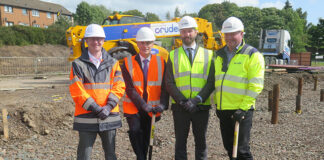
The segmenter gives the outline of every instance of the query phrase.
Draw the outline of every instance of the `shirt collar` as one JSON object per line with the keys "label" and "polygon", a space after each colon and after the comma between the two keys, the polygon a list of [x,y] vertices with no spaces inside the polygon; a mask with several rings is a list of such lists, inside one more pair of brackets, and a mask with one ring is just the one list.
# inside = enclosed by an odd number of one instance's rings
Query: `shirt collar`
{"label": "shirt collar", "polygon": [[193,42],[195,43],[191,46],[185,46],[187,45],[183,44],[183,49],[186,50],[189,48],[192,48],[194,51],[196,48],[196,42]]}
{"label": "shirt collar", "polygon": [[94,57],[88,50],[88,53],[90,61],[97,61],[101,62],[102,60],[102,54],[98,60],[96,57]]}
{"label": "shirt collar", "polygon": [[148,58],[146,58],[142,57],[140,53],[139,55],[142,63],[143,61],[143,60],[147,59],[149,62],[151,58],[151,56],[150,54]]}

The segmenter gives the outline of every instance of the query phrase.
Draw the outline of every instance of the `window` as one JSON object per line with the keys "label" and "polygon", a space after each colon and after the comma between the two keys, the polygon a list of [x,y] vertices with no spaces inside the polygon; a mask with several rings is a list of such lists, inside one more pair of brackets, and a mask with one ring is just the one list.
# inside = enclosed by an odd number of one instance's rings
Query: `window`
{"label": "window", "polygon": [[44,28],[48,28],[48,26],[44,25]]}
{"label": "window", "polygon": [[39,17],[39,11],[37,10],[32,10],[32,16],[36,16]]}
{"label": "window", "polygon": [[25,23],[21,22],[17,24],[20,24],[18,25],[24,26],[28,26],[30,25]]}
{"label": "window", "polygon": [[27,9],[22,9],[22,13],[23,15],[27,15]]}
{"label": "window", "polygon": [[35,27],[39,28],[41,26],[38,24],[33,24],[33,27]]}
{"label": "window", "polygon": [[51,13],[49,12],[47,12],[47,18],[51,19],[49,18],[51,18]]}
{"label": "window", "polygon": [[6,24],[4,25],[9,26],[13,26],[15,24],[12,22],[6,22]]}
{"label": "window", "polygon": [[14,12],[13,11],[12,7],[10,6],[4,6],[4,11],[10,13]]}

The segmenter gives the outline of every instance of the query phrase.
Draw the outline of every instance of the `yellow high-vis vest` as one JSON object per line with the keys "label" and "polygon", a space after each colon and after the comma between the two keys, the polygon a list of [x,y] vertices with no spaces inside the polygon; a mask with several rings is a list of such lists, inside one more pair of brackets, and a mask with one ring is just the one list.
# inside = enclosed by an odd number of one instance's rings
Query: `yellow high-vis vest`
{"label": "yellow high-vis vest", "polygon": [[255,107],[255,102],[256,98],[263,88],[264,76],[264,60],[263,55],[251,46],[247,45],[243,43],[244,44],[240,46],[235,55],[229,63],[226,71],[223,70],[223,59],[222,55],[226,54],[222,48],[218,53],[215,62],[215,99],[217,107],[217,110],[234,110],[241,109],[246,111],[252,107]]}
{"label": "yellow high-vis vest", "polygon": [[[177,87],[180,91],[187,99],[192,98],[198,95],[198,94],[206,84],[210,69],[211,63],[213,56],[213,51],[200,47],[198,48],[193,61],[193,65],[191,66],[189,59],[184,50],[182,46],[170,52],[170,59],[173,65],[173,72],[175,81]],[[199,103],[199,105],[210,105],[210,97],[203,103]],[[175,102],[172,98],[172,103],[175,104]]]}

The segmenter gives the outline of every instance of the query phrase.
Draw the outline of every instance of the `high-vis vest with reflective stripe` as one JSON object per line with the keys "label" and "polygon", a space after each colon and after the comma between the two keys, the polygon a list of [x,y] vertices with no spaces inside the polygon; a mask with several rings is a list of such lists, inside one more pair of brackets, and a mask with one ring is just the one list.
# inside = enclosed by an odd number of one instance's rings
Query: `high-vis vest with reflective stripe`
{"label": "high-vis vest with reflective stripe", "polygon": [[[213,57],[213,51],[209,50],[199,47],[196,53],[194,59],[192,67],[189,60],[189,59],[184,50],[182,46],[170,52],[170,59],[173,65],[173,72],[175,81],[177,87],[180,91],[187,99],[192,98],[198,95],[207,82],[208,77],[212,59]],[[199,105],[210,105],[210,97],[203,103],[199,103]],[[172,98],[172,103],[175,104],[175,102]]]}
{"label": "high-vis vest with reflective stripe", "polygon": [[[164,62],[162,57],[154,55],[151,55],[151,59],[149,63],[149,66],[147,76],[147,92],[148,96],[147,103],[153,106],[154,107],[159,104],[160,104],[161,88],[164,70]],[[127,57],[124,59],[125,65],[133,81],[134,86],[138,94],[142,97],[143,97],[144,89],[144,79],[143,72],[140,65],[138,63],[135,59],[136,55],[131,57]],[[124,113],[129,114],[134,114],[138,113],[138,109],[136,107],[132,102],[130,98],[126,95],[123,105]],[[150,117],[153,113],[149,113]],[[159,112],[156,116],[160,116]]]}
{"label": "high-vis vest with reflective stripe", "polygon": [[[244,45],[240,46],[235,55],[232,59],[228,65],[228,70],[225,72],[222,71],[223,59],[220,55],[216,57],[215,66],[215,98],[218,110],[235,110],[239,109],[246,110],[250,109],[252,106],[255,107],[255,100],[258,95],[263,89],[264,71],[264,62],[263,55],[259,53],[256,49],[248,45],[242,44]],[[220,50],[223,54],[227,54],[223,51],[225,50]]]}
{"label": "high-vis vest with reflective stripe", "polygon": [[72,64],[70,79],[71,84],[69,88],[70,88],[71,97],[72,97],[75,103],[75,108],[73,129],[83,131],[100,131],[113,129],[121,127],[121,119],[119,115],[119,108],[118,103],[114,108],[111,112],[113,112],[104,120],[100,120],[97,115],[92,113],[88,110],[91,104],[95,102],[102,107],[106,105],[109,100],[114,100],[112,101],[118,102],[121,96],[123,96],[125,89],[125,85],[120,67],[119,62],[108,55],[105,50],[102,50],[103,61],[101,63],[98,69],[90,62],[87,55],[89,51],[85,50],[81,57],[75,60]]}

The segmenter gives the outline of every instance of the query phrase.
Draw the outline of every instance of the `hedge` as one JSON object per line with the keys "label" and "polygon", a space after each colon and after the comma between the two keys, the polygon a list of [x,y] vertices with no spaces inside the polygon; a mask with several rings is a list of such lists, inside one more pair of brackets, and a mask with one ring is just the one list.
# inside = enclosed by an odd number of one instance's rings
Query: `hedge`
{"label": "hedge", "polygon": [[49,44],[61,44],[66,45],[65,34],[65,29],[63,28],[55,27],[51,27],[46,29],[44,28],[40,28],[15,25],[17,26],[4,27],[0,27],[0,47],[4,45],[16,45],[21,46],[35,44],[41,45],[46,43]]}

